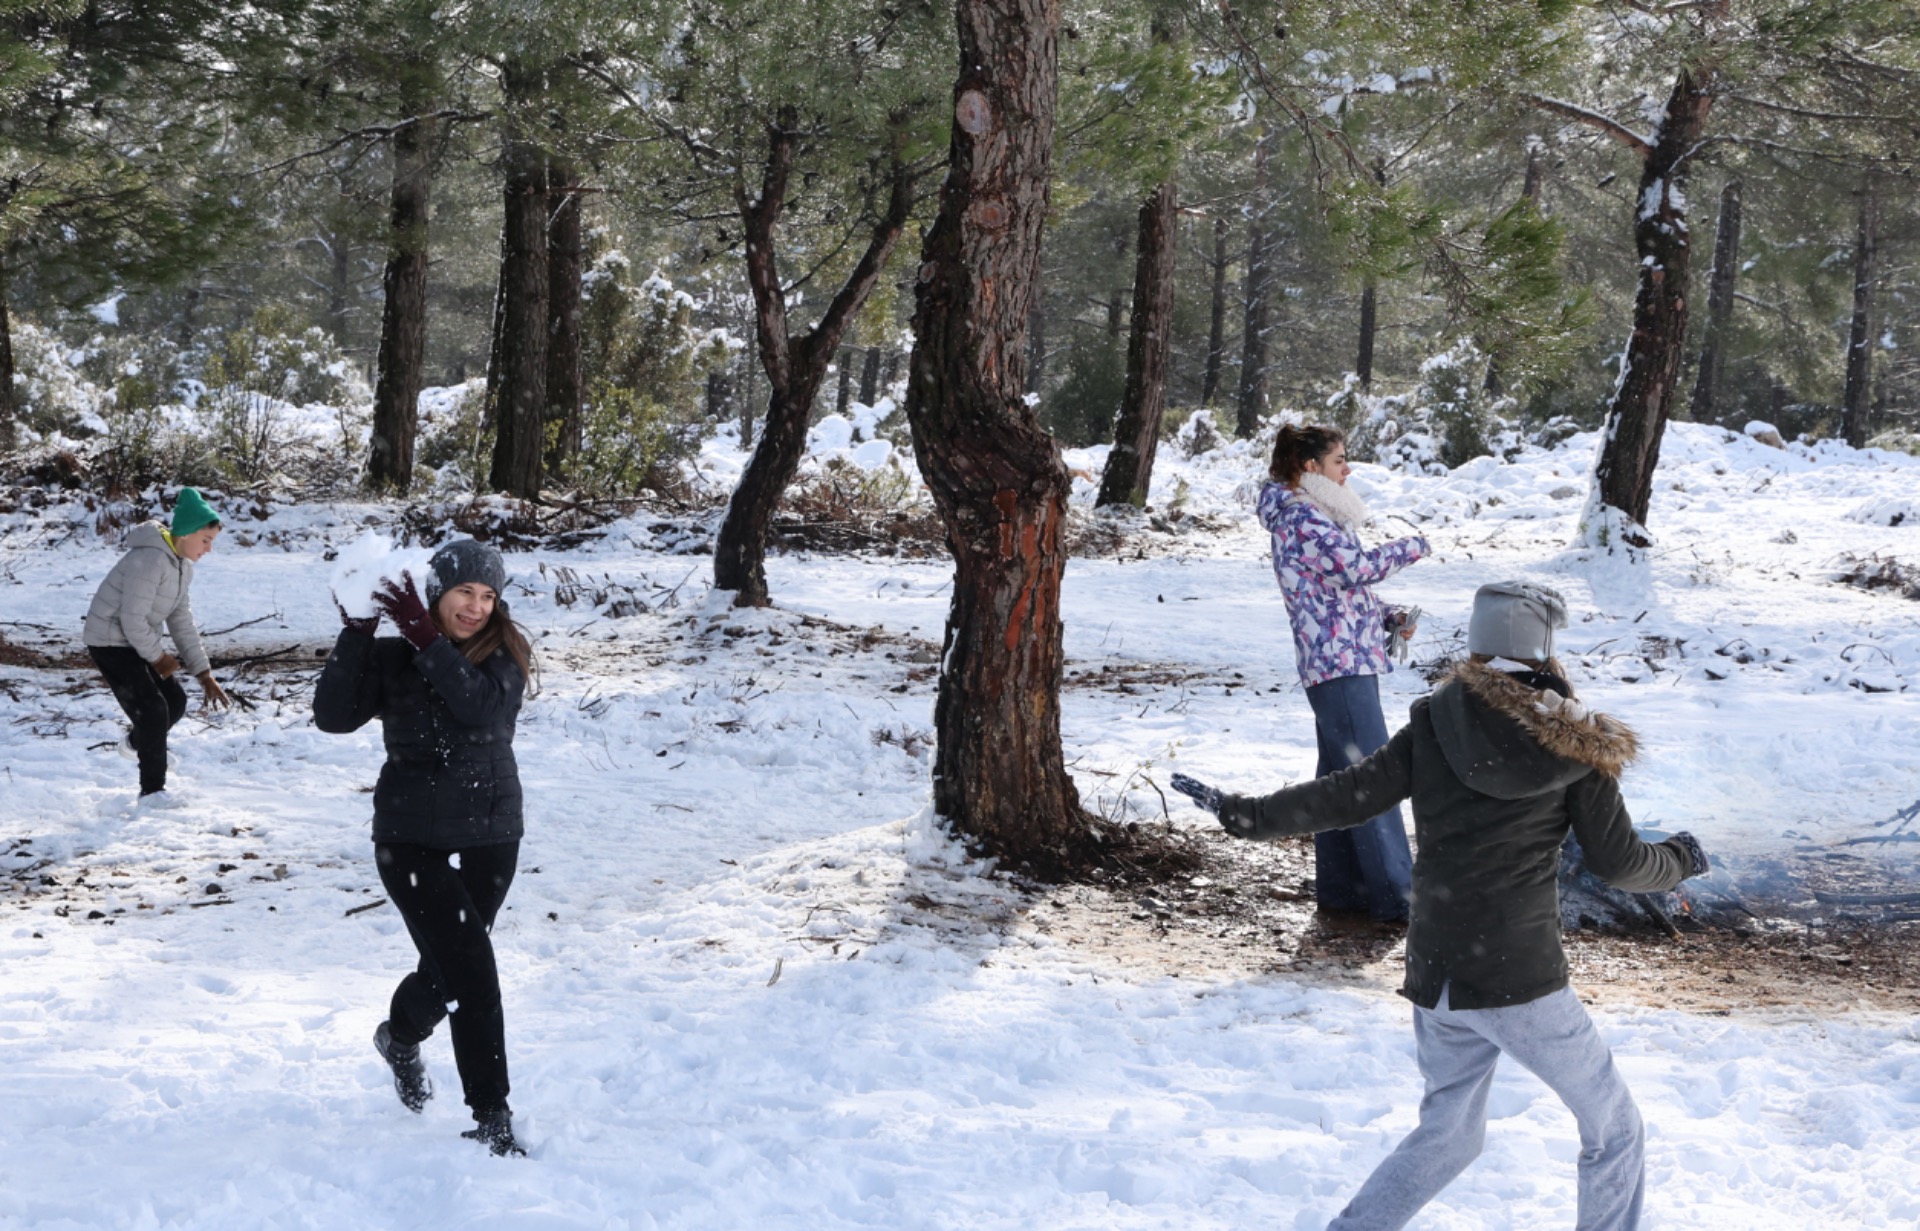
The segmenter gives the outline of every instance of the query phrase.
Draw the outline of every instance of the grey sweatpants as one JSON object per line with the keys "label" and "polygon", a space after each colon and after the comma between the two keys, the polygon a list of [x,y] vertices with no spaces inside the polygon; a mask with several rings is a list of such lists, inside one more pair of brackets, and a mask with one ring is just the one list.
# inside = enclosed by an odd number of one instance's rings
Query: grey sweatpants
{"label": "grey sweatpants", "polygon": [[1639,1226],[1644,1194],[1644,1135],[1638,1109],[1585,1009],[1571,988],[1521,1005],[1468,1011],[1449,1009],[1445,989],[1435,1010],[1414,1007],[1417,1060],[1426,1083],[1418,1125],[1373,1173],[1327,1231],[1394,1231],[1404,1225],[1480,1154],[1484,1142],[1487,1100],[1497,1059],[1503,1051],[1539,1077],[1574,1113],[1580,1136],[1577,1231],[1632,1231]]}

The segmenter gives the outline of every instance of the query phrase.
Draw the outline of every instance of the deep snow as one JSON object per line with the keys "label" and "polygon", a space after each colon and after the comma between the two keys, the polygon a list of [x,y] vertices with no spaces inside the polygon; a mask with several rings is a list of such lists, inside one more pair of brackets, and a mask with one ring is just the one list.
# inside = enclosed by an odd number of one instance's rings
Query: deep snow
{"label": "deep snow", "polygon": [[[734,613],[704,603],[707,558],[670,551],[683,536],[636,516],[588,548],[509,555],[515,613],[538,634],[547,672],[517,736],[530,813],[521,871],[497,930],[524,1162],[493,1161],[456,1135],[465,1122],[444,1038],[426,1048],[441,1093],[420,1118],[399,1108],[368,1040],[412,951],[390,906],[346,915],[379,897],[365,830],[379,734],[327,737],[312,729],[301,675],[236,680],[255,710],[187,719],[175,735],[182,813],[131,812],[132,767],[103,746],[121,726],[111,699],[81,672],[0,668],[0,760],[6,815],[0,887],[0,1228],[1321,1227],[1413,1120],[1419,1095],[1404,1001],[1282,977],[1175,979],[1086,956],[1023,925],[1021,896],[958,859],[925,816],[932,672],[948,594],[945,562],[786,555],[769,562],[776,612]],[[1456,650],[1475,585],[1514,574],[1561,587],[1577,614],[1562,643],[1587,699],[1637,725],[1649,750],[1623,784],[1638,821],[1698,833],[1732,885],[1833,856],[1856,857],[1891,886],[1912,883],[1915,845],[1888,841],[1887,817],[1920,796],[1920,604],[1833,583],[1844,553],[1915,560],[1920,524],[1878,514],[1920,486],[1920,459],[1826,446],[1778,449],[1713,429],[1675,424],[1663,450],[1651,559],[1631,564],[1570,551],[1593,438],[1428,478],[1363,466],[1354,477],[1390,535],[1418,525],[1440,552],[1382,587],[1427,611],[1415,657]],[[1920,1021],[1897,1013],[1690,1015],[1652,1007],[1597,1014],[1649,1121],[1650,1228],[1899,1227],[1920,1221]],[[1248,519],[1261,459],[1236,445],[1194,460],[1164,456],[1156,495],[1236,528],[1149,536],[1154,550],[1070,563],[1065,598],[1070,674],[1118,664],[1174,681],[1125,691],[1070,686],[1064,701],[1067,756],[1091,807],[1156,816],[1168,766],[1250,790],[1311,772],[1313,737],[1262,535]],[[194,606],[209,631],[270,617],[210,640],[216,653],[325,645],[336,626],[323,550],[351,542],[388,511],[356,504],[238,517],[197,576]],[[1508,1066],[1498,1078],[1486,1155],[1414,1224],[1433,1229],[1570,1227],[1576,1145],[1572,1124],[1545,1087]],[[0,628],[11,641],[73,649],[86,600],[117,554],[80,505],[0,518]],[[672,605],[620,618],[555,601],[562,567]],[[1390,721],[1425,685],[1403,671],[1386,680]],[[863,446],[830,430],[815,445],[844,455]],[[717,444],[703,461],[719,476],[740,463]],[[1097,475],[1097,450],[1068,460]]]}

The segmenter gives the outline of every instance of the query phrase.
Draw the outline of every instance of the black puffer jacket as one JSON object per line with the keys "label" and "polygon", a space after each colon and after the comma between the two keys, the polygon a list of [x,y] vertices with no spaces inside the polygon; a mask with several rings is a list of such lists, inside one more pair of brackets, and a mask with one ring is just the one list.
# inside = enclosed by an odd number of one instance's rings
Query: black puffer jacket
{"label": "black puffer jacket", "polygon": [[1526,1003],[1567,985],[1568,969],[1562,946],[1557,883],[1561,846],[1569,829],[1579,838],[1588,868],[1620,889],[1637,892],[1665,891],[1677,885],[1691,868],[1690,856],[1672,841],[1649,845],[1634,832],[1616,778],[1636,752],[1634,736],[1623,724],[1567,701],[1564,681],[1541,673],[1519,677],[1467,663],[1412,707],[1410,721],[1386,745],[1358,765],[1260,798],[1225,795],[1219,812],[1223,827],[1242,837],[1273,838],[1357,825],[1410,797],[1417,838],[1403,995],[1430,1009],[1450,979],[1449,1006],[1466,1010]]}
{"label": "black puffer jacket", "polygon": [[314,699],[315,725],[330,733],[350,733],[376,717],[382,721],[387,757],[374,792],[374,841],[407,843],[447,850],[518,840],[523,833],[522,794],[511,744],[526,678],[507,652],[500,649],[479,666],[471,663],[444,637],[418,653],[401,637],[372,637],[344,629],[323,668]]}

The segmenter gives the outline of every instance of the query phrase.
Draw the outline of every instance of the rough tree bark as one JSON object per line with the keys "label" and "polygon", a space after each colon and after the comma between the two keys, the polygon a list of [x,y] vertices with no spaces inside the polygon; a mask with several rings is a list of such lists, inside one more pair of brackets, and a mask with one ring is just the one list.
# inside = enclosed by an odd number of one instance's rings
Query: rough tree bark
{"label": "rough tree bark", "polygon": [[1208,348],[1201,397],[1202,406],[1213,406],[1218,396],[1225,356],[1225,323],[1227,307],[1228,237],[1229,228],[1224,215],[1216,214],[1213,220],[1212,288]]}
{"label": "rough tree bark", "polygon": [[11,342],[10,308],[4,267],[0,269],[0,451],[10,451],[18,446],[18,405],[14,390],[15,362]]}
{"label": "rough tree bark", "polygon": [[1872,431],[1871,362],[1874,336],[1876,259],[1879,242],[1879,192],[1871,174],[1861,189],[1854,261],[1853,307],[1847,355],[1842,423],[1844,438],[1854,448],[1864,448]]}
{"label": "rough tree bark", "polygon": [[583,381],[580,328],[583,281],[583,182],[576,168],[557,158],[549,166],[547,184],[548,337],[545,420],[554,427],[545,461],[549,472],[556,475],[567,474],[580,449],[583,432]]}
{"label": "rough tree bark", "polygon": [[775,232],[785,206],[793,160],[799,140],[796,116],[785,110],[768,127],[768,152],[758,193],[750,196],[744,182],[736,184],[736,202],[744,224],[747,273],[756,308],[755,330],[761,364],[770,384],[769,401],[758,444],[733,494],[714,544],[714,587],[735,592],[735,605],[760,607],[770,605],[765,573],[766,541],[776,509],[799,465],[814,400],[845,330],[873,290],[911,212],[914,177],[897,141],[889,176],[888,199],[857,265],[812,328],[800,336],[789,336],[785,291],[777,270]]}
{"label": "rough tree bark", "polygon": [[1124,394],[1115,436],[1096,501],[1097,505],[1131,504],[1144,507],[1148,495],[1166,397],[1166,384],[1171,346],[1178,225],[1178,200],[1175,182],[1168,180],[1146,199],[1139,212],[1137,250]]}
{"label": "rough tree bark", "polygon": [[547,383],[549,316],[549,276],[547,234],[547,159],[533,134],[544,77],[538,68],[512,58],[504,65],[503,84],[508,113],[503,154],[505,162],[504,220],[496,361],[498,374],[496,441],[489,481],[493,488],[524,498],[537,498],[541,482]]}
{"label": "rough tree bark", "polygon": [[1663,433],[1678,382],[1686,337],[1691,249],[1682,193],[1687,159],[1696,152],[1714,97],[1712,72],[1680,71],[1666,104],[1665,116],[1651,143],[1641,142],[1644,155],[1636,203],[1635,245],[1640,264],[1632,333],[1624,358],[1622,374],[1608,410],[1595,476],[1594,506],[1582,520],[1588,542],[1610,544],[1614,533],[1632,546],[1649,546],[1645,526]]}
{"label": "rough tree bark", "polygon": [[1036,295],[1057,97],[1058,0],[958,0],[959,64],[949,162],[936,220],[923,243],[907,401],[918,464],[947,530],[956,568],[935,713],[934,809],[976,849],[1043,875],[1064,873],[1083,861],[1088,826],[1061,753],[1059,696],[1064,656],[1059,600],[1069,480],[1057,446],[1025,402],[1026,321]]}
{"label": "rough tree bark", "polygon": [[1268,409],[1269,387],[1267,334],[1272,280],[1268,190],[1270,152],[1273,139],[1272,128],[1268,126],[1255,148],[1253,189],[1249,207],[1249,237],[1245,297],[1245,319],[1242,362],[1237,400],[1236,435],[1248,439],[1258,430],[1259,421]]}
{"label": "rough tree bark", "polygon": [[392,167],[388,251],[383,277],[384,297],[368,465],[368,482],[372,487],[406,493],[410,488],[418,426],[418,398],[424,377],[432,152],[437,122],[425,116],[425,100],[408,98],[407,108],[414,119],[399,126],[391,138]]}
{"label": "rough tree bark", "polygon": [[1720,409],[1718,403],[1724,375],[1725,359],[1737,285],[1742,217],[1742,183],[1736,179],[1725,184],[1720,199],[1712,268],[1709,277],[1708,316],[1689,407],[1689,417],[1696,422],[1718,422]]}

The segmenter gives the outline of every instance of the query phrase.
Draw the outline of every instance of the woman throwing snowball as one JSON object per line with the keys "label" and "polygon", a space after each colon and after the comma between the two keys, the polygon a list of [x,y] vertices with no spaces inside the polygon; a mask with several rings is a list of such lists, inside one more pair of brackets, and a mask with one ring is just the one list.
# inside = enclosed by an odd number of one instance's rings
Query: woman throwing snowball
{"label": "woman throwing snowball", "polygon": [[[1343,435],[1329,427],[1281,427],[1257,509],[1262,524],[1272,535],[1273,562],[1293,630],[1299,674],[1316,721],[1319,776],[1356,764],[1388,741],[1376,678],[1392,669],[1388,657],[1388,637],[1411,638],[1415,627],[1407,612],[1381,604],[1370,586],[1431,553],[1425,538],[1415,536],[1365,548],[1357,533],[1370,517],[1362,500],[1347,486],[1348,466]],[[1323,909],[1366,911],[1379,920],[1405,920],[1411,879],[1411,854],[1399,808],[1393,807],[1356,829],[1316,834],[1316,900]]]}
{"label": "woman throwing snowball", "polygon": [[516,718],[534,672],[530,645],[500,596],[506,580],[499,551],[471,539],[444,545],[431,557],[423,602],[409,574],[375,592],[375,605],[400,631],[397,637],[374,637],[380,616],[349,617],[321,674],[314,702],[316,725],[325,732],[347,733],[380,718],[387,756],[374,792],[373,835],[378,872],[419,953],[419,966],[400,981],[373,1043],[392,1070],[399,1098],[409,1110],[420,1112],[433,1093],[419,1049],[442,1019],[450,1019],[455,1061],[476,1127],[464,1133],[499,1155],[524,1155],[512,1130],[502,1002],[490,931],[514,875],[522,831],[522,794],[512,747]]}

